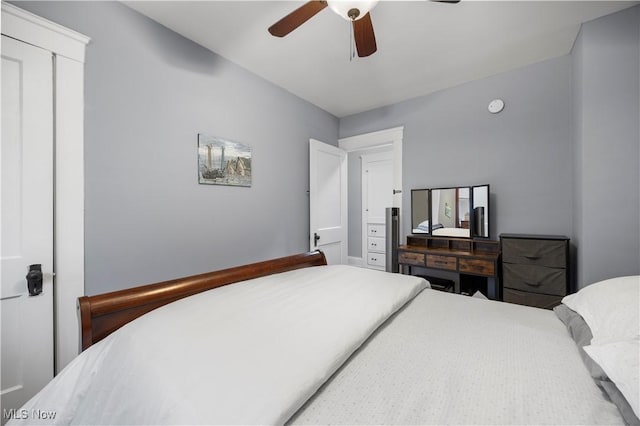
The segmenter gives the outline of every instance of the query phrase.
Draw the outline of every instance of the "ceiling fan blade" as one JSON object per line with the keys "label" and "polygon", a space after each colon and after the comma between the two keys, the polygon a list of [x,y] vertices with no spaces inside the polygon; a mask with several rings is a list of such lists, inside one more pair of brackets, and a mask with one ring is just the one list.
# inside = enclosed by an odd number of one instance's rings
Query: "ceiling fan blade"
{"label": "ceiling fan blade", "polygon": [[360,19],[353,21],[353,30],[356,47],[359,57],[366,57],[376,52],[377,48],[375,36],[370,14],[368,13]]}
{"label": "ceiling fan blade", "polygon": [[271,26],[268,30],[273,36],[281,37],[285,36],[300,26],[315,15],[328,6],[326,1],[311,0],[306,3],[283,18]]}

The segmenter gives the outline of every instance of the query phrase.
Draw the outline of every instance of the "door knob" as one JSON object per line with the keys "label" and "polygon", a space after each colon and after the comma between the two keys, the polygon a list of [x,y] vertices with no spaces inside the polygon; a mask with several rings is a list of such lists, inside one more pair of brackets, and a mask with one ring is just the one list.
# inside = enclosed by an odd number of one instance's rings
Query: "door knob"
{"label": "door knob", "polygon": [[26,276],[28,289],[30,296],[36,296],[42,293],[43,277],[42,271],[41,264],[34,264],[29,266],[29,271]]}

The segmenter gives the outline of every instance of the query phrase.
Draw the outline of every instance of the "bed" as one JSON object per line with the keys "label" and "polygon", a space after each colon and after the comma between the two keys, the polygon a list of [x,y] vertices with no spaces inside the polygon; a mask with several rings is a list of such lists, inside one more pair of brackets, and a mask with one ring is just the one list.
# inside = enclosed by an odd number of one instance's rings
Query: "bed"
{"label": "bed", "polygon": [[441,236],[460,237],[464,237],[468,238],[470,235],[470,230],[463,228],[440,228],[438,229],[434,229],[432,233],[435,236]]}
{"label": "bed", "polygon": [[[620,352],[628,355],[637,341],[632,304],[629,319],[617,308],[614,322],[632,330],[620,337],[597,321],[613,322],[597,310],[583,316],[591,325],[593,343],[580,351],[574,317],[539,309],[434,291],[423,278],[339,265],[327,265],[323,253],[312,252],[191,277],[80,299],[83,352],[22,408],[28,412],[40,410],[56,411],[56,424],[625,424],[628,420],[583,362],[584,352],[597,342],[603,346],[623,343]],[[635,390],[626,391],[628,370],[620,371],[618,359],[605,350],[595,357],[625,395]],[[9,423],[38,423],[38,418],[15,419]],[[636,291],[639,283],[636,276],[624,287]],[[586,303],[579,298],[572,306],[580,311]],[[634,356],[627,363],[633,368]]]}
{"label": "bed", "polygon": [[427,220],[422,222],[415,228],[412,231],[413,234],[429,234],[430,232],[435,236],[467,237],[467,239],[470,235],[470,230],[467,228],[459,228],[443,227],[443,225],[439,223],[434,224],[431,230],[429,228],[429,221]]}

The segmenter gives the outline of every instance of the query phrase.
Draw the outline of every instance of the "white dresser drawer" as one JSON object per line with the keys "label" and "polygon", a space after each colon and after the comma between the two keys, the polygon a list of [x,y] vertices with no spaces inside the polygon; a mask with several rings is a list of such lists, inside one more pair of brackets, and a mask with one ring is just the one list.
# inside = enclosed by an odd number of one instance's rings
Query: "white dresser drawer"
{"label": "white dresser drawer", "polygon": [[371,266],[375,266],[384,268],[386,263],[385,260],[385,254],[383,253],[374,253],[370,252],[368,253],[367,254],[367,264]]}
{"label": "white dresser drawer", "polygon": [[385,225],[383,224],[374,224],[371,223],[367,224],[367,235],[371,237],[379,237],[384,238],[385,236]]}
{"label": "white dresser drawer", "polygon": [[385,240],[384,238],[376,237],[368,237],[368,249],[369,251],[385,253]]}

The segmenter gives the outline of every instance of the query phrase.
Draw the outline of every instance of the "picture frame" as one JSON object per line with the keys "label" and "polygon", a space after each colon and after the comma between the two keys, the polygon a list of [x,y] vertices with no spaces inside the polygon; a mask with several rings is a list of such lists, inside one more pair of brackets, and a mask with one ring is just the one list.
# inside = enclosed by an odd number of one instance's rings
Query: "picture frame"
{"label": "picture frame", "polygon": [[245,144],[224,139],[219,137],[202,134],[198,134],[198,180],[199,184],[251,187],[252,183],[252,151],[250,146]]}

